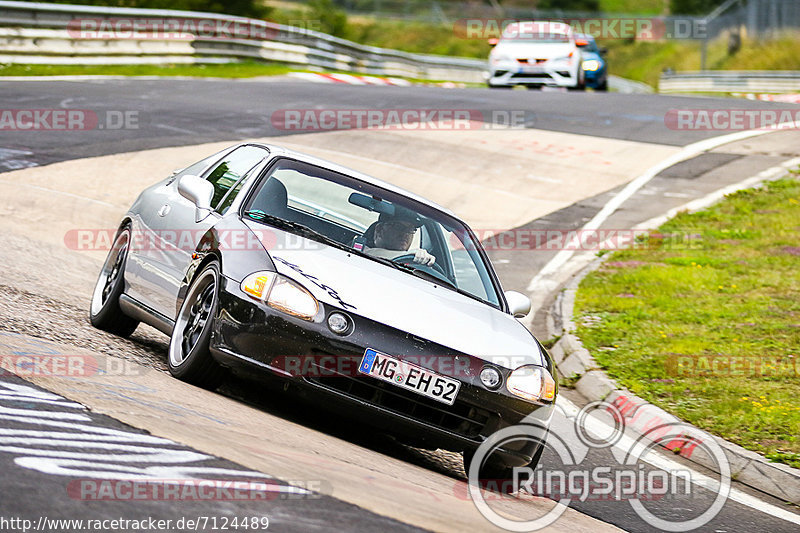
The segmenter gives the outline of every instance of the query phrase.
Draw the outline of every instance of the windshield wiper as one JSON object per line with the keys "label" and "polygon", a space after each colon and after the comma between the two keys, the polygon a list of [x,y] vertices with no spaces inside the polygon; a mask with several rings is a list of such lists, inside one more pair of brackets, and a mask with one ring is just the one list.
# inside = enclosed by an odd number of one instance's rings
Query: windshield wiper
{"label": "windshield wiper", "polygon": [[437,283],[445,285],[456,290],[460,292],[460,290],[453,282],[448,279],[444,277],[440,277],[415,267],[408,265],[402,265],[409,268],[414,275],[423,279]]}
{"label": "windshield wiper", "polygon": [[289,221],[260,211],[246,211],[244,214],[254,221],[263,223],[291,231],[291,232],[306,238],[319,241],[329,245],[349,252],[354,251],[350,247],[323,234],[318,232],[307,226],[293,221]]}
{"label": "windshield wiper", "polygon": [[385,264],[387,264],[395,268],[412,274],[423,279],[442,285],[444,285],[461,293],[461,290],[453,282],[446,278],[437,276],[426,271],[420,269],[412,264],[399,263],[385,258],[370,256],[368,254],[364,254]]}

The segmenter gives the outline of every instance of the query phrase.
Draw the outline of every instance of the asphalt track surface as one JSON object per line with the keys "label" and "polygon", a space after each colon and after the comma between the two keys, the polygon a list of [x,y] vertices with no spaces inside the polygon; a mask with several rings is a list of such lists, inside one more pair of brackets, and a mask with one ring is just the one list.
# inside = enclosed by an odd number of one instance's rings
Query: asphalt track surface
{"label": "asphalt track surface", "polygon": [[[420,87],[386,87],[323,85],[281,81],[264,82],[159,80],[107,80],[84,82],[4,82],[0,99],[3,109],[24,108],[36,109],[51,108],[91,109],[98,113],[139,111],[137,129],[87,131],[75,136],[56,132],[3,132],[0,136],[0,166],[4,170],[94,156],[168,146],[291,134],[272,125],[271,112],[284,109],[332,108],[371,109],[476,109],[490,117],[493,111],[526,111],[531,128],[593,136],[683,146],[719,133],[675,131],[664,127],[664,114],[675,108],[727,109],[774,108],[774,104],[720,99],[589,93],[559,93],[524,91],[458,90]],[[53,482],[53,477],[13,468],[10,455],[4,455],[0,513],[9,515],[74,517],[88,506],[69,498],[62,483]],[[329,498],[305,501],[275,515],[287,518],[280,530],[300,524],[323,527],[332,525],[349,530],[412,529],[407,526]],[[719,515],[702,529],[708,531],[797,531],[797,525],[730,500]],[[579,511],[630,531],[652,531],[652,526],[642,521],[627,502],[572,502]],[[647,505],[662,517],[684,519],[699,514],[714,497],[708,490],[696,489],[689,498],[664,499]],[[609,192],[530,223],[532,227],[579,225],[597,212],[614,191]],[[614,464],[605,450],[590,450],[580,465],[586,469]],[[141,511],[120,503],[102,507],[103,514],[142,517]],[[175,517],[174,510],[165,502],[150,502],[147,515]],[[329,432],[324,422],[289,410],[281,414]],[[509,269],[518,287],[537,265],[527,264],[524,271]],[[248,513],[249,506],[238,502],[218,511],[228,515]],[[737,487],[772,505],[787,508],[781,502],[742,487]],[[259,403],[245,387],[231,393],[250,403]],[[119,429],[119,422],[106,418],[95,423]],[[237,468],[222,459],[210,458],[211,465]],[[4,429],[22,429],[8,419],[1,424]],[[380,453],[401,453],[396,450],[375,445]],[[550,451],[543,458],[543,463],[558,461]],[[18,378],[4,376],[2,382],[20,384]],[[678,179],[698,169],[684,167]],[[669,189],[669,176],[665,175],[662,191]],[[763,163],[762,168],[782,158],[777,156]],[[205,515],[213,513],[204,506]]]}
{"label": "asphalt track surface", "polygon": [[98,80],[78,82],[2,82],[3,109],[40,109],[63,108],[94,110],[101,118],[108,112],[138,111],[138,128],[117,130],[97,129],[76,135],[66,135],[62,132],[19,133],[3,135],[3,148],[31,154],[21,158],[39,165],[72,159],[154,148],[268,136],[288,135],[294,132],[276,128],[271,121],[272,112],[284,109],[441,109],[478,110],[490,121],[493,111],[524,111],[528,127],[553,131],[678,146],[715,136],[717,132],[672,130],[665,127],[664,117],[668,110],[690,108],[717,109],[774,109],[776,104],[754,101],[705,98],[695,100],[677,96],[601,93],[571,93],[494,90],[459,90],[424,87],[390,87],[335,85],[278,81],[268,82],[197,80]]}
{"label": "asphalt track surface", "polygon": [[[226,460],[203,454],[171,441],[154,437],[104,415],[89,412],[73,402],[25,382],[18,377],[4,373],[0,378],[0,451],[0,467],[4,473],[0,480],[2,518],[30,522],[29,529],[43,531],[102,530],[88,520],[117,520],[123,526],[111,527],[111,521],[103,530],[128,530],[123,521],[138,522],[157,526],[142,529],[156,531],[158,522],[170,526],[166,530],[212,530],[232,520],[254,523],[254,530],[305,531],[329,531],[331,524],[347,524],[352,531],[420,531],[415,528],[361,509],[321,493],[326,487],[314,485],[311,490],[294,491],[292,487]],[[193,484],[171,485],[188,496],[182,500],[178,490],[170,491],[169,482],[185,478],[187,474],[197,479],[218,480],[212,491]],[[165,480],[158,487],[143,481],[147,474]],[[128,499],[136,490],[142,496],[132,505]],[[13,531],[12,522],[4,525],[0,520],[0,530]],[[63,450],[60,457],[52,455],[53,450]],[[86,444],[87,433],[91,435],[92,444]]]}

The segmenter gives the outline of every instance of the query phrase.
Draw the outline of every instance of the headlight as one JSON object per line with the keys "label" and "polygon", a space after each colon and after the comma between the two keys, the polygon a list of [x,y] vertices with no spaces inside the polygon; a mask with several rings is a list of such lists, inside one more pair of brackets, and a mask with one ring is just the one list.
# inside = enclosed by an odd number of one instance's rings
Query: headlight
{"label": "headlight", "polygon": [[513,394],[529,401],[546,401],[550,402],[554,400],[556,385],[554,379],[546,369],[542,367],[533,365],[527,365],[518,368],[511,373],[508,378],[506,384],[507,389]]}
{"label": "headlight", "polygon": [[274,272],[256,272],[246,277],[241,284],[242,291],[254,298],[265,302],[271,307],[291,315],[310,321],[317,313],[320,305],[310,292],[297,283]]}
{"label": "headlight", "polygon": [[561,62],[572,63],[572,53],[568,56],[560,57],[549,60],[551,62]]}
{"label": "headlight", "polygon": [[596,60],[587,60],[582,62],[582,67],[584,71],[596,71],[600,69],[601,65],[600,61]]}

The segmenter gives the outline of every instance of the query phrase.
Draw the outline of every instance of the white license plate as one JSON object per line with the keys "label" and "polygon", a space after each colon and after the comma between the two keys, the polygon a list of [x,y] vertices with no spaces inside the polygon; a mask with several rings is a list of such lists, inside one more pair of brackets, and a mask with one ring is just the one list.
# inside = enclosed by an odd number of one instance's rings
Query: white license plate
{"label": "white license plate", "polygon": [[530,74],[535,74],[544,73],[545,71],[544,67],[536,66],[523,66],[519,68],[519,73]]}
{"label": "white license plate", "polygon": [[443,376],[421,367],[395,358],[368,348],[358,368],[359,372],[376,378],[408,390],[449,405],[454,404],[461,383],[457,380]]}

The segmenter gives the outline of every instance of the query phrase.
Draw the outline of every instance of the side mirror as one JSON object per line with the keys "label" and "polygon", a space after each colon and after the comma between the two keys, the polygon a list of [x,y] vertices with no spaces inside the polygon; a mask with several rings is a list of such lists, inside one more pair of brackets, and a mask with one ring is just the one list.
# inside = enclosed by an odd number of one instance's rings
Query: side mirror
{"label": "side mirror", "polygon": [[489,45],[494,46],[495,46],[499,43],[499,39],[494,37],[493,38],[489,38],[487,41]]}
{"label": "side mirror", "polygon": [[516,318],[522,318],[528,315],[531,310],[531,302],[530,298],[523,294],[515,291],[506,291],[504,294],[509,306],[510,313]]}
{"label": "side mirror", "polygon": [[575,41],[575,45],[578,47],[585,47],[589,45],[589,41],[584,39],[576,39]]}
{"label": "side mirror", "polygon": [[603,47],[598,49],[598,53],[601,55],[605,55],[608,53],[608,49]]}
{"label": "side mirror", "polygon": [[196,222],[202,220],[211,210],[211,203],[214,193],[214,188],[212,184],[204,179],[194,175],[187,174],[181,177],[178,183],[178,190],[179,194],[194,204],[197,209]]}

